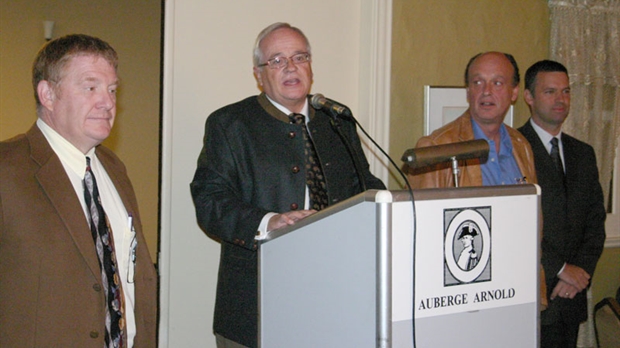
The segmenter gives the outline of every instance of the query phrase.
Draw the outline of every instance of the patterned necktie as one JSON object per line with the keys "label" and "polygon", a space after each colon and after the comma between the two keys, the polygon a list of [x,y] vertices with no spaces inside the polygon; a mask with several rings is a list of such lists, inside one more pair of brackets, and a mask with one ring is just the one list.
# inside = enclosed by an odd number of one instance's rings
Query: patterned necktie
{"label": "patterned necktie", "polygon": [[551,142],[552,147],[551,148],[550,155],[556,169],[556,171],[560,177],[564,179],[564,171],[562,162],[561,157],[559,151],[559,143],[557,138],[553,137],[550,142]]}
{"label": "patterned necktie", "polygon": [[105,343],[105,347],[124,347],[123,337],[124,325],[125,324],[123,316],[124,308],[122,289],[116,259],[113,238],[110,226],[107,218],[102,206],[96,181],[90,166],[90,158],[86,157],[87,166],[84,178],[84,194],[85,200],[90,216],[90,226],[98,257],[106,302],[106,319],[105,324],[106,328]]}
{"label": "patterned necktie", "polygon": [[305,116],[301,114],[291,114],[289,117],[291,118],[291,122],[302,126],[304,142],[305,143],[304,150],[305,160],[306,184],[309,190],[310,202],[310,208],[318,211],[327,207],[328,205],[328,197],[326,187],[326,183],[322,168],[315,148],[305,123]]}

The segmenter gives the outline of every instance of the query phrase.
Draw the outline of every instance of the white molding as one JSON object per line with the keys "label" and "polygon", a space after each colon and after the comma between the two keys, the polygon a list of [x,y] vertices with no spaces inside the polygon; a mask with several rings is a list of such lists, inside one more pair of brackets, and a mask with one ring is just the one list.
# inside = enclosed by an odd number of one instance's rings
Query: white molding
{"label": "white molding", "polygon": [[605,225],[606,235],[605,248],[611,248],[620,247],[620,144],[615,153],[616,155],[614,166],[613,181],[612,187],[614,191],[612,194],[612,212],[607,214]]}
{"label": "white molding", "polygon": [[608,237],[605,242],[605,248],[616,248],[620,247],[620,237]]}
{"label": "white molding", "polygon": [[172,199],[172,150],[173,146],[172,137],[173,96],[174,64],[174,39],[175,0],[165,0],[165,7],[163,53],[163,85],[162,106],[161,165],[160,212],[160,222],[158,268],[160,278],[159,291],[159,339],[158,347],[165,348],[169,347],[169,337],[170,291],[171,279],[170,275],[171,253]]}
{"label": "white molding", "polygon": [[[362,9],[360,35],[360,110],[365,111],[368,116],[368,132],[384,151],[389,154],[390,102],[391,47],[392,7],[392,0],[369,0],[362,2]],[[388,172],[389,162],[378,150],[362,137],[362,141],[365,143],[371,172],[381,179],[384,183],[388,183]]]}

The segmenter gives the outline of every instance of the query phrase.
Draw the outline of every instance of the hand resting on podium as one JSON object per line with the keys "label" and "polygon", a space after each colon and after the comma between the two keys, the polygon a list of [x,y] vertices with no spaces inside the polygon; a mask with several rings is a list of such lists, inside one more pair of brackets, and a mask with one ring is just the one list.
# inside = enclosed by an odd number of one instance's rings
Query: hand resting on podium
{"label": "hand resting on podium", "polygon": [[298,211],[290,211],[285,213],[279,214],[273,216],[269,219],[267,231],[271,231],[290,225],[294,225],[298,221],[312,214],[316,213],[316,210],[300,210]]}

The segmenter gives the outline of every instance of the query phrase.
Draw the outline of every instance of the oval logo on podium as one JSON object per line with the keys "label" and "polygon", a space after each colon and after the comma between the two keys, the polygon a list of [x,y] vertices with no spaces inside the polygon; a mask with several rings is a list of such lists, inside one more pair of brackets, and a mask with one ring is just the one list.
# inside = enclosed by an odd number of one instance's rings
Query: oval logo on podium
{"label": "oval logo on podium", "polygon": [[444,211],[444,220],[446,224],[444,232],[444,286],[454,285],[477,282],[491,281],[491,236],[490,225],[491,207],[477,207],[477,208],[451,209]]}

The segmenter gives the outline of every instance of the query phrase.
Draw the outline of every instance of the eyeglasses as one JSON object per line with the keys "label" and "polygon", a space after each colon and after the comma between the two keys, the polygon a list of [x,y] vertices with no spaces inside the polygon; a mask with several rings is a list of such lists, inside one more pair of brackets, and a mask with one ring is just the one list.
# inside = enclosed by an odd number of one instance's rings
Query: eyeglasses
{"label": "eyeglasses", "polygon": [[287,58],[288,57],[278,56],[270,59],[265,63],[257,65],[257,67],[261,67],[268,66],[272,69],[281,69],[288,66],[289,61],[293,62],[295,65],[300,64],[307,63],[311,61],[311,54],[306,52],[302,53],[299,53]]}

